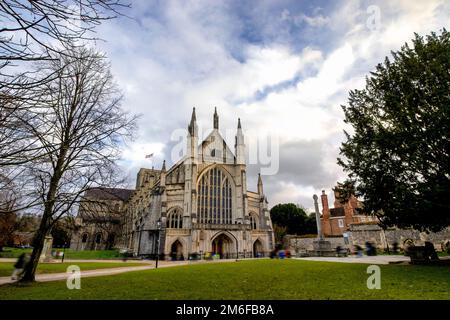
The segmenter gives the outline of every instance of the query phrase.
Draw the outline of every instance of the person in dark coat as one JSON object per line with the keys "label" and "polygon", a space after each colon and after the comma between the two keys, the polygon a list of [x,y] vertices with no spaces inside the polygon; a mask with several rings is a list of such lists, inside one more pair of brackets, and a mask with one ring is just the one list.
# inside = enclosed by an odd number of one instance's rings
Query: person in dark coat
{"label": "person in dark coat", "polygon": [[11,278],[13,279],[11,280],[18,280],[22,275],[25,267],[29,260],[29,258],[27,254],[26,253],[22,253],[19,257],[17,261],[14,265],[15,270],[14,270]]}

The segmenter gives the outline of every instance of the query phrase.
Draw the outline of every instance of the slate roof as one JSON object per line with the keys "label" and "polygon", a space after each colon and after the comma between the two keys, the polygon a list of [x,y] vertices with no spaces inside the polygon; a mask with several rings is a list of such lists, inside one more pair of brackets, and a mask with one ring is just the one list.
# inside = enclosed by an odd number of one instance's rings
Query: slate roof
{"label": "slate roof", "polygon": [[130,189],[114,188],[94,188],[86,190],[84,196],[92,199],[103,200],[116,200],[127,201],[135,190]]}

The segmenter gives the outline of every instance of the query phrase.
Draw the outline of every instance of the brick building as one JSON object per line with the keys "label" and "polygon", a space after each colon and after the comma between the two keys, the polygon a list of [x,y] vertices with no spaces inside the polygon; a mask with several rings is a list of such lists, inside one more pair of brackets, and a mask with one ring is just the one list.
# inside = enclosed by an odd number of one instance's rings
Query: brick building
{"label": "brick building", "polygon": [[325,236],[341,236],[346,232],[350,230],[350,225],[358,224],[375,223],[376,225],[376,217],[365,215],[357,210],[362,208],[362,207],[360,202],[353,194],[347,202],[343,203],[339,202],[339,195],[335,190],[334,193],[335,199],[333,208],[329,208],[328,196],[323,189],[322,191],[321,199],[322,207],[322,215],[321,217],[322,229]]}

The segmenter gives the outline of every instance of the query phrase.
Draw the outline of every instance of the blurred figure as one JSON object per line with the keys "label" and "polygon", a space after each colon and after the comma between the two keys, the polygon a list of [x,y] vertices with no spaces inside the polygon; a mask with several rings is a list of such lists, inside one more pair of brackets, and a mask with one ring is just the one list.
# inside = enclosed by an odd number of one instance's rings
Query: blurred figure
{"label": "blurred figure", "polygon": [[369,256],[376,256],[376,249],[371,243],[367,241],[365,244],[366,246],[366,254]]}
{"label": "blurred figure", "polygon": [[286,259],[287,258],[291,258],[291,254],[290,250],[286,249],[288,250],[285,250]]}
{"label": "blurred figure", "polygon": [[336,256],[340,257],[344,257],[348,256],[349,252],[349,249],[345,247],[337,246],[336,249]]}
{"label": "blurred figure", "polygon": [[425,243],[425,252],[426,256],[430,258],[433,261],[439,260],[439,258],[433,244],[431,242],[427,241]]}
{"label": "blurred figure", "polygon": [[353,246],[355,247],[355,252],[356,250],[357,257],[362,257],[363,255],[363,250],[361,246],[357,245]]}
{"label": "blurred figure", "polygon": [[11,277],[12,280],[20,280],[20,278],[22,275],[25,267],[29,261],[30,259],[29,255],[25,253],[22,253],[19,257],[17,261],[14,265],[14,269],[15,268]]}
{"label": "blurred figure", "polygon": [[275,249],[270,252],[270,257],[271,259],[276,258],[277,254],[277,252]]}
{"label": "blurred figure", "polygon": [[394,242],[393,245],[393,252],[396,253],[398,252],[399,246],[398,242]]}

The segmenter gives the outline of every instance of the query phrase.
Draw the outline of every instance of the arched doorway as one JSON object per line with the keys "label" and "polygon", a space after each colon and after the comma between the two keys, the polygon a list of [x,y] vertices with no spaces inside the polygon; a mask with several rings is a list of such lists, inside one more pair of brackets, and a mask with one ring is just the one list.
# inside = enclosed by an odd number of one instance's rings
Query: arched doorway
{"label": "arched doorway", "polygon": [[262,257],[264,256],[263,247],[263,246],[260,240],[258,239],[254,242],[253,247],[253,255],[255,258]]}
{"label": "arched doorway", "polygon": [[235,254],[234,244],[231,238],[227,236],[228,235],[222,233],[220,235],[213,239],[212,244],[212,254],[218,254],[220,259],[226,259],[233,258]]}
{"label": "arched doorway", "polygon": [[178,240],[177,240],[172,244],[171,249],[171,253],[170,255],[172,260],[184,260],[183,252],[183,248],[182,243]]}
{"label": "arched doorway", "polygon": [[88,240],[88,235],[89,234],[85,233],[82,235],[82,239],[81,239],[82,241],[81,250],[85,250]]}
{"label": "arched doorway", "polygon": [[95,237],[94,243],[91,245],[93,246],[92,249],[95,250],[99,250],[99,249],[101,245],[103,240],[102,233],[101,234],[100,232],[96,234]]}
{"label": "arched doorway", "polygon": [[110,250],[114,248],[113,247],[115,242],[115,235],[114,233],[110,233],[108,236],[105,248],[106,250]]}

